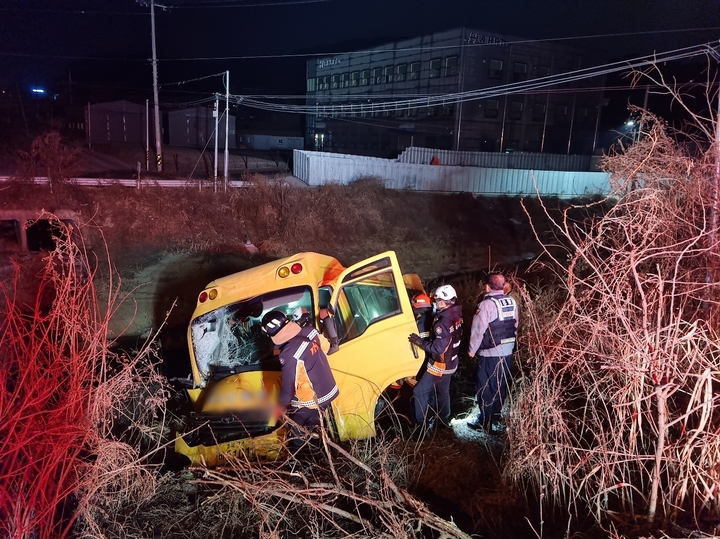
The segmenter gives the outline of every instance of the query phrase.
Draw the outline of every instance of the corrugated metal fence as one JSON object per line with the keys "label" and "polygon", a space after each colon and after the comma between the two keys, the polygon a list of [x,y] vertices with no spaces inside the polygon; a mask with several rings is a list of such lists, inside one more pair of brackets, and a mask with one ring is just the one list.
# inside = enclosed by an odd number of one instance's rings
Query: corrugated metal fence
{"label": "corrugated metal fence", "polygon": [[395,160],[340,154],[294,150],[294,176],[311,186],[333,183],[347,184],[355,180],[366,177],[379,177],[388,188],[426,191],[467,192],[491,196],[504,195],[531,195],[554,196],[569,198],[599,194],[606,195],[610,191],[609,174],[598,172],[578,172],[543,170],[528,170],[450,166],[437,166],[420,164],[402,163]]}
{"label": "corrugated metal fence", "polygon": [[441,165],[534,170],[577,171],[589,171],[592,165],[591,156],[515,152],[506,153],[490,152],[452,151],[418,147],[408,147],[398,156],[397,161],[405,163],[430,165],[434,156],[438,158]]}

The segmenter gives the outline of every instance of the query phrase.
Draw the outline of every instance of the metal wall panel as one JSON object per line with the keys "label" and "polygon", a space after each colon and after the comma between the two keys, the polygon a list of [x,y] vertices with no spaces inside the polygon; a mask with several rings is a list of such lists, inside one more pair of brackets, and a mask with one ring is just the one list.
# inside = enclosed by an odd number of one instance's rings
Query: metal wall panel
{"label": "metal wall panel", "polygon": [[417,147],[411,147],[404,150],[397,158],[398,162],[418,164],[429,164],[434,157],[438,157],[442,165],[536,170],[587,171],[591,169],[591,156],[513,152],[509,153],[456,151]]}
{"label": "metal wall panel", "polygon": [[387,159],[295,150],[293,159],[295,176],[311,186],[333,183],[347,184],[360,178],[373,177],[381,179],[388,188],[426,191],[469,192],[490,196],[507,195],[530,195],[555,196],[566,198],[594,195],[607,195],[610,191],[609,174],[597,172],[542,170],[448,166],[435,166],[400,162]]}

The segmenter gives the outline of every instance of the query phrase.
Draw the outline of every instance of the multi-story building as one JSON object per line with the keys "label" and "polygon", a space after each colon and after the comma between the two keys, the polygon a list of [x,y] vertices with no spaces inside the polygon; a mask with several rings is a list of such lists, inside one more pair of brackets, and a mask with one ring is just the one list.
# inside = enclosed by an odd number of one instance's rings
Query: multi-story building
{"label": "multi-story building", "polygon": [[[548,41],[523,40],[465,28],[461,28],[387,44],[371,49],[308,61],[306,104],[310,109],[306,123],[306,148],[344,153],[390,156],[411,145],[445,149],[473,151],[519,151],[578,154],[588,154],[594,151],[599,114],[602,104],[602,79],[596,78],[515,93],[493,92],[493,88],[569,72],[591,66],[590,51]],[[457,99],[457,94],[473,93],[472,99]]]}

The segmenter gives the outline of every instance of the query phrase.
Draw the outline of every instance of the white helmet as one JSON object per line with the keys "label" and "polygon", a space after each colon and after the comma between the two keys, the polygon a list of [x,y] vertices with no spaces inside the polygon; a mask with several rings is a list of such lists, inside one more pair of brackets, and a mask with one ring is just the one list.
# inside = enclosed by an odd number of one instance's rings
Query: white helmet
{"label": "white helmet", "polygon": [[457,294],[454,288],[450,285],[442,285],[435,290],[434,296],[447,302],[448,301],[454,300],[457,298]]}

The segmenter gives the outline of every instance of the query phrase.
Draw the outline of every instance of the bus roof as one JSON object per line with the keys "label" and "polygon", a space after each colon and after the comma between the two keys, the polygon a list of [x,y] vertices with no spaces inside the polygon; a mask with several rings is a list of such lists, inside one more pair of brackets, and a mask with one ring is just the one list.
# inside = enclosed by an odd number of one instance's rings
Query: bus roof
{"label": "bus roof", "polygon": [[258,290],[262,288],[270,290],[285,282],[289,284],[295,280],[292,273],[284,278],[279,276],[278,271],[281,267],[291,268],[295,264],[300,264],[302,268],[299,274],[306,281],[321,285],[333,280],[345,269],[338,260],[330,256],[312,252],[304,252],[270,262],[236,273],[216,279],[208,284],[206,288],[218,287],[227,289],[236,288],[248,288]]}

